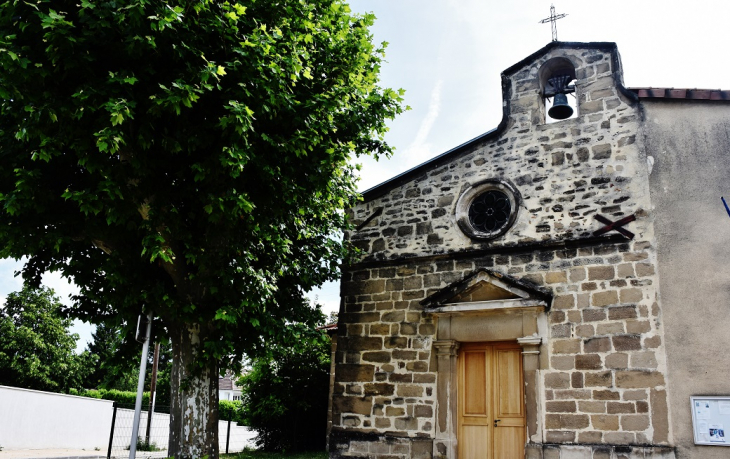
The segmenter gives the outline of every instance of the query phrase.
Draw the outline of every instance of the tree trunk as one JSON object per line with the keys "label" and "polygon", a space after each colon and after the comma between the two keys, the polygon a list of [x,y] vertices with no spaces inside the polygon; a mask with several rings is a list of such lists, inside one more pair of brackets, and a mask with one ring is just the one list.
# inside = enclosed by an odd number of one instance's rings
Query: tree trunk
{"label": "tree trunk", "polygon": [[208,361],[202,368],[194,363],[202,347],[203,337],[205,333],[198,324],[184,324],[176,327],[170,327],[173,357],[172,361],[171,384],[170,430],[168,455],[177,459],[198,459],[206,456],[210,459],[219,458],[218,433],[218,361]]}

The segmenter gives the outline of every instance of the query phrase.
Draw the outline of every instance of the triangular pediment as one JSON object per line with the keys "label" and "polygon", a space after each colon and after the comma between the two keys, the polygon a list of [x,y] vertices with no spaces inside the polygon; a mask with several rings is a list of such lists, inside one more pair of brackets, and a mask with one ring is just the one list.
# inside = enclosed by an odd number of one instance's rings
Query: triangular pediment
{"label": "triangular pediment", "polygon": [[517,299],[522,298],[517,294],[501,286],[486,280],[480,280],[460,293],[448,300],[449,303],[456,303],[480,301],[488,301],[512,299]]}
{"label": "triangular pediment", "polygon": [[425,306],[427,311],[435,312],[446,311],[498,309],[537,306],[548,308],[552,295],[550,291],[523,280],[485,268],[481,268],[468,275],[464,278],[436,292],[420,303]]}

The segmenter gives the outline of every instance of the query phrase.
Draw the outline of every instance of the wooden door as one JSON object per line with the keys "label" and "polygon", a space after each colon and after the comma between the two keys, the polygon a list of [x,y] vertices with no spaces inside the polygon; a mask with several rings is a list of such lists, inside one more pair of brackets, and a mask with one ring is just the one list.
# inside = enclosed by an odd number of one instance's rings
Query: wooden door
{"label": "wooden door", "polygon": [[525,459],[525,421],[521,347],[516,343],[469,343],[461,346],[459,362],[459,393],[458,442],[459,452],[458,459]]}

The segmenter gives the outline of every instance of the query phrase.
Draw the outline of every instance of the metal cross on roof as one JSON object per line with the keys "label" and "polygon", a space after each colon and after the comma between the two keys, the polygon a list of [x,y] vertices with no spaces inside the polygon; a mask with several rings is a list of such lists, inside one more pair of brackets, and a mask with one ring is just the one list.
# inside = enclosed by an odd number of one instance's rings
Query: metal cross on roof
{"label": "metal cross on roof", "polygon": [[557,34],[556,21],[567,16],[569,14],[560,14],[556,15],[554,5],[551,4],[550,11],[550,17],[544,19],[538,22],[541,23],[545,23],[550,22],[552,29],[552,41],[557,41]]}

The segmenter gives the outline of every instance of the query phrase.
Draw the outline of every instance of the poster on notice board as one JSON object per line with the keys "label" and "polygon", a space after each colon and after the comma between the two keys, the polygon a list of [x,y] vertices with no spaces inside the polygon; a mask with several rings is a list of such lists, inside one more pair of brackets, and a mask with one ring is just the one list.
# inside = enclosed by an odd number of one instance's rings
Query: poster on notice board
{"label": "poster on notice board", "polygon": [[690,396],[694,436],[694,443],[698,445],[730,446],[730,439],[726,433],[726,428],[730,426],[730,396]]}

